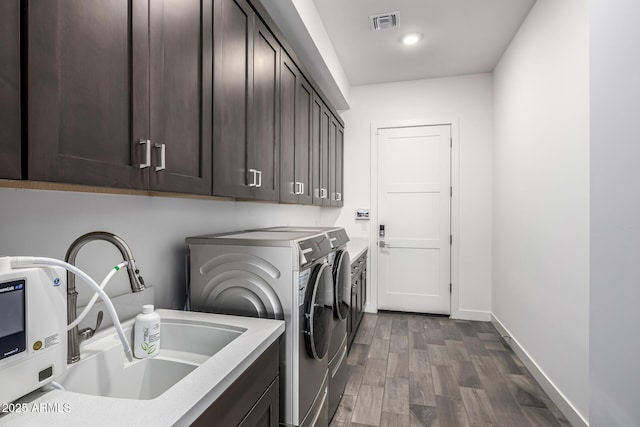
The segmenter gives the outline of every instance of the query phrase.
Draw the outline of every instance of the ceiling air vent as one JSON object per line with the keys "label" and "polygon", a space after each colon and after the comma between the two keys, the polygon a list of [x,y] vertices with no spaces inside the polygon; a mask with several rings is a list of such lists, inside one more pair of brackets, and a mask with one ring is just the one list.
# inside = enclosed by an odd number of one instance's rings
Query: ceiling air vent
{"label": "ceiling air vent", "polygon": [[399,27],[399,11],[369,16],[370,22],[371,30],[374,31],[394,28]]}

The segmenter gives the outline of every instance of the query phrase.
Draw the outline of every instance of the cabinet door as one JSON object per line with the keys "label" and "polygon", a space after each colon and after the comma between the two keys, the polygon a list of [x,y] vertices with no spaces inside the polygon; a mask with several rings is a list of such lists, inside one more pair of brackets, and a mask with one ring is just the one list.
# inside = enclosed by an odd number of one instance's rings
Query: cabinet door
{"label": "cabinet door", "polygon": [[312,200],[311,157],[311,114],[313,95],[313,90],[288,55],[284,51],[281,53],[282,61],[280,85],[280,200],[284,202],[310,204]]}
{"label": "cabinet door", "polygon": [[351,302],[350,313],[350,320],[352,333],[355,335],[357,333],[359,314],[359,298],[360,278],[358,277],[354,282],[352,286]]}
{"label": "cabinet door", "polygon": [[361,276],[361,309],[364,309],[364,305],[366,304],[367,298],[367,266],[366,268],[367,260],[367,256],[363,257],[364,264]]}
{"label": "cabinet door", "polygon": [[282,53],[280,94],[280,201],[292,203],[297,203],[299,199],[299,185],[296,185],[296,144],[297,134],[296,119],[297,103],[296,90],[299,78],[299,73],[296,66],[286,53]]}
{"label": "cabinet door", "polygon": [[[252,180],[251,185],[254,190],[254,199],[279,201],[279,162],[280,124],[279,120],[280,112],[280,45],[259,18],[255,20],[253,51],[253,118],[251,128],[253,132],[248,153],[248,172],[255,171],[247,177]],[[252,181],[257,173],[257,183]]]}
{"label": "cabinet door", "polygon": [[150,176],[151,189],[185,193],[211,194],[212,100],[212,0],[183,0],[179,2],[164,0],[150,0],[150,137],[153,148],[152,165]]}
{"label": "cabinet door", "polygon": [[241,427],[277,427],[279,424],[279,380],[277,377],[251,410],[238,426]]}
{"label": "cabinet door", "polygon": [[312,171],[312,137],[311,132],[312,128],[311,124],[313,100],[313,90],[307,81],[301,75],[297,87],[297,101],[295,121],[296,127],[296,141],[295,172],[296,180],[302,184],[301,193],[298,202],[304,204],[311,204],[313,196]]}
{"label": "cabinet door", "polygon": [[330,182],[329,178],[330,174],[330,166],[329,162],[330,158],[330,150],[331,140],[335,141],[335,126],[334,128],[333,137],[331,137],[332,131],[332,125],[331,114],[323,103],[321,122],[321,133],[320,148],[321,152],[320,173],[321,173],[320,180],[321,183],[320,188],[321,193],[320,197],[322,200],[322,206],[330,206]]}
{"label": "cabinet door", "polygon": [[0,4],[0,59],[0,178],[21,179],[21,109],[20,94],[21,86],[20,73],[20,0],[4,0]]}
{"label": "cabinet door", "polygon": [[336,163],[336,146],[338,123],[331,115],[329,127],[329,175],[329,203],[332,207],[337,205],[336,182],[336,176],[337,172]]}
{"label": "cabinet door", "polygon": [[322,102],[314,92],[314,95],[312,105],[312,117],[311,122],[312,132],[311,136],[312,158],[312,175],[313,197],[313,205],[322,205],[323,202],[321,189],[322,185],[322,146],[321,142],[322,138],[322,129],[323,107]]}
{"label": "cabinet door", "polygon": [[[279,363],[279,343],[276,341],[232,382],[216,400],[207,408],[201,414],[190,426],[197,427],[222,426],[236,426],[241,425],[252,426],[256,425],[277,426],[278,414],[279,379],[278,375]],[[270,423],[275,416],[275,424]],[[269,424],[262,424],[268,420]]]}
{"label": "cabinet door", "polygon": [[28,0],[28,67],[27,72],[28,98],[28,179],[130,188],[148,188],[148,169],[141,169],[139,165],[144,162],[145,147],[137,142],[149,138],[148,47],[148,3],[143,1],[112,0],[107,2],[98,0]]}
{"label": "cabinet door", "polygon": [[355,336],[354,329],[354,303],[356,302],[356,298],[354,295],[354,291],[357,281],[357,274],[354,270],[353,266],[354,264],[352,262],[351,275],[351,290],[350,288],[351,295],[350,300],[349,311],[347,317],[347,340],[348,348],[350,349],[353,340]]}
{"label": "cabinet door", "polygon": [[255,16],[249,4],[244,0],[214,0],[214,68],[213,169],[213,195],[246,198],[252,197],[253,193],[248,181],[247,170],[248,150],[253,120],[252,100],[253,96],[253,36]]}
{"label": "cabinet door", "polygon": [[343,153],[344,147],[344,132],[342,127],[336,120],[335,148],[334,155],[334,170],[331,174],[331,176],[334,180],[334,184],[333,186],[334,190],[331,205],[339,207],[343,206],[343,184],[344,168],[343,161],[344,157]]}

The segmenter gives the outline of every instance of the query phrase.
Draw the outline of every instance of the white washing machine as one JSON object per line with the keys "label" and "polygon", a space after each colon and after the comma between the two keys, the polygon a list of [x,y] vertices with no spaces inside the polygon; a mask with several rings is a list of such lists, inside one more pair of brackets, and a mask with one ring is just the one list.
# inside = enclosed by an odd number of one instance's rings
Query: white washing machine
{"label": "white washing machine", "polygon": [[296,426],[327,426],[329,421],[328,404],[328,359],[333,313],[333,273],[327,259],[333,248],[326,233],[306,230],[275,232],[257,230],[251,231],[192,237],[185,239],[190,248],[190,276],[189,297],[191,310],[279,319],[285,319],[285,334],[280,346],[280,423]]}

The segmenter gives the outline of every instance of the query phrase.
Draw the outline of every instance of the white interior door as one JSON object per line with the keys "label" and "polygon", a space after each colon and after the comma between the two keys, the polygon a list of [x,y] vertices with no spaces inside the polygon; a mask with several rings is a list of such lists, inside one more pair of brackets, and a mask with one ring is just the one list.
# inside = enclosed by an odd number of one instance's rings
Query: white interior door
{"label": "white interior door", "polygon": [[384,225],[386,235],[378,237],[378,309],[443,314],[450,314],[450,269],[451,253],[450,249],[451,171],[451,130],[449,125],[379,129],[378,138],[378,227]]}

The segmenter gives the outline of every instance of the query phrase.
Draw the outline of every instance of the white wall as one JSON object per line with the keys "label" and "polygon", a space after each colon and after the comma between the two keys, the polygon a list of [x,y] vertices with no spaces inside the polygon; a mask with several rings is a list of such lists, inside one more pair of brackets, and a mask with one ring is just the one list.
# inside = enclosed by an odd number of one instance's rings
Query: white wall
{"label": "white wall", "polygon": [[627,0],[593,0],[588,3],[590,8],[591,172],[591,194],[590,373],[591,392],[590,403],[590,418],[592,426],[640,426],[640,390],[638,357],[640,350],[638,327],[640,296],[640,181],[640,144],[638,140],[640,116],[640,29],[637,18],[640,14],[640,3]]}
{"label": "white wall", "polygon": [[587,419],[589,408],[588,354],[589,332],[589,199],[588,8],[586,2],[575,0],[538,0],[494,71],[493,244],[493,313],[517,343],[583,418]]}
{"label": "white wall", "polygon": [[490,310],[491,294],[491,163],[492,129],[492,79],[490,73],[468,76],[355,87],[351,89],[351,109],[342,114],[345,124],[345,204],[337,220],[338,224],[345,227],[351,236],[369,237],[369,227],[377,224],[354,220],[356,208],[376,208],[371,206],[370,181],[370,131],[372,122],[425,119],[446,117],[456,119],[459,131],[459,187],[453,190],[459,192],[459,223],[458,247],[459,255],[458,315],[473,318],[484,318]]}
{"label": "white wall", "polygon": [[[0,188],[0,256],[19,255],[48,256],[64,260],[67,248],[76,238],[87,232],[100,230],[112,232],[123,238],[130,246],[139,268],[147,284],[153,287],[156,306],[160,308],[182,308],[185,300],[185,255],[188,251],[184,238],[189,236],[279,225],[333,225],[319,222],[321,208],[317,207],[258,203],[136,196],[9,189]],[[99,282],[120,259],[120,255],[107,243],[95,242],[84,247],[78,255],[78,265]],[[107,289],[110,296],[126,294],[116,306],[120,313],[127,312],[126,304],[132,304],[126,273],[120,273]],[[88,291],[84,287],[79,298],[86,302]],[[124,314],[129,318],[141,307],[134,306],[133,313]]]}
{"label": "white wall", "polygon": [[322,21],[313,1],[309,0],[260,0],[296,54],[304,64],[311,76],[321,88],[331,104],[338,110],[349,109],[350,83],[339,60]]}

